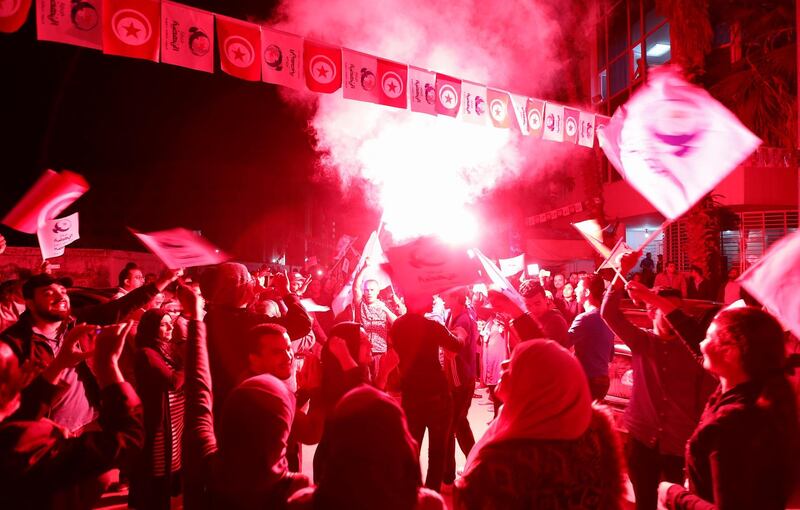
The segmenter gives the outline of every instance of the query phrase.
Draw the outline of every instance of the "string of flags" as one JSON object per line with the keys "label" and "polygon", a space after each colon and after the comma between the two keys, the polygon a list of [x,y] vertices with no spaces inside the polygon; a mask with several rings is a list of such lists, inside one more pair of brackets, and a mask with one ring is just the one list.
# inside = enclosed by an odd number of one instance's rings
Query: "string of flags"
{"label": "string of flags", "polygon": [[[100,50],[105,54],[160,62],[209,73],[214,73],[214,49],[216,45],[222,72],[243,80],[258,81],[329,95],[341,89],[344,98],[431,115],[453,117],[469,123],[508,130],[514,125],[523,135],[555,142],[570,143],[590,148],[594,146],[595,132],[609,122],[609,118],[568,106],[507,91],[345,48],[326,44],[262,25],[236,19],[165,0],[36,0],[35,14],[38,39]],[[0,3],[0,32],[12,33],[20,29],[27,18],[33,0],[11,0]]]}

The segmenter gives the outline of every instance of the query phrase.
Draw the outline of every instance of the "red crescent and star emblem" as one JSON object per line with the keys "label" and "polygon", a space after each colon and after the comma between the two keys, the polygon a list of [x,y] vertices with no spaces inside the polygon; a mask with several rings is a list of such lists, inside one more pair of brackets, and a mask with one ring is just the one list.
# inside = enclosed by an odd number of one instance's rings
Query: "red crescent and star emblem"
{"label": "red crescent and star emblem", "polygon": [[542,121],[540,112],[537,110],[531,110],[528,114],[528,121],[530,129],[537,130],[541,128],[541,123]]}
{"label": "red crescent and star emblem", "polygon": [[458,95],[455,89],[452,85],[446,84],[441,86],[439,93],[439,100],[442,105],[449,109],[452,109],[456,107]]}
{"label": "red crescent and star emblem", "polygon": [[321,84],[329,84],[336,78],[336,67],[333,61],[328,57],[324,55],[316,55],[309,60],[309,70],[314,80]]}
{"label": "red crescent and star emblem", "polygon": [[506,119],[507,115],[507,108],[505,102],[499,99],[495,99],[491,101],[490,107],[490,111],[493,119],[498,122],[502,122]]}
{"label": "red crescent and star emblem", "polygon": [[401,96],[404,90],[403,81],[397,73],[390,71],[383,74],[381,82],[383,92],[388,98],[394,99]]}
{"label": "red crescent and star emblem", "polygon": [[253,48],[249,41],[243,37],[234,35],[227,38],[224,43],[225,53],[229,62],[240,68],[247,68],[253,63],[255,53]]}
{"label": "red crescent and star emblem", "polygon": [[138,11],[131,9],[121,9],[114,14],[111,21],[111,26],[114,33],[119,40],[126,44],[133,46],[139,46],[145,44],[151,37],[152,33],[152,29],[148,18]]}
{"label": "red crescent and star emblem", "polygon": [[566,121],[566,134],[569,136],[573,136],[576,134],[577,130],[577,125],[575,119],[571,117],[569,117]]}
{"label": "red crescent and star emblem", "polygon": [[9,17],[15,14],[19,9],[21,4],[21,0],[0,0],[0,17]]}

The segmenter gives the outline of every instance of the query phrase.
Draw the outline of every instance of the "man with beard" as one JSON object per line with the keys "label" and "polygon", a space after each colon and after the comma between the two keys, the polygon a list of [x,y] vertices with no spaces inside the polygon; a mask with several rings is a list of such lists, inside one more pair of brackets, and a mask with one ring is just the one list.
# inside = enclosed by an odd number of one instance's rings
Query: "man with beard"
{"label": "man with beard", "polygon": [[[102,325],[117,323],[131,312],[147,304],[155,295],[163,290],[183,273],[179,270],[168,272],[154,284],[143,286],[116,300],[103,304],[72,310],[64,281],[43,273],[32,277],[21,287],[27,310],[20,317],[18,322],[0,334],[0,341],[8,345],[14,353],[23,372],[25,390],[21,391],[23,403],[34,388],[28,387],[29,383],[51,363],[62,347],[66,333],[79,323]],[[70,432],[78,431],[93,421],[97,415],[98,389],[94,378],[87,364],[81,363],[64,371],[58,383],[59,391],[50,408],[50,419]]]}

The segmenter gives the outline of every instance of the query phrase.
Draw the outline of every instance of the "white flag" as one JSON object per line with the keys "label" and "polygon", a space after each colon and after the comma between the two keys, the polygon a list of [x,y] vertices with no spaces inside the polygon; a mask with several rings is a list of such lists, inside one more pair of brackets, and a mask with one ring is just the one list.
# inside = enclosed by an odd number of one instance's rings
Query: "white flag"
{"label": "white flag", "polygon": [[345,48],[342,48],[343,74],[343,80],[342,89],[344,98],[349,99],[368,102],[377,103],[379,94],[377,83],[377,57]]}
{"label": "white flag", "polygon": [[611,250],[604,244],[603,240],[602,229],[596,219],[591,219],[580,222],[571,224],[590,244],[599,254],[605,258],[609,257]]}
{"label": "white flag", "polygon": [[544,122],[542,138],[545,140],[563,142],[564,138],[564,106],[548,102],[545,104],[544,117]]}
{"label": "white flag", "polygon": [[409,104],[412,111],[433,115],[437,115],[436,110],[436,73],[412,66],[408,67],[408,78]]}
{"label": "white flag", "polygon": [[681,216],[747,158],[762,143],[733,114],[701,88],[686,82],[673,70],[667,68],[654,70],[647,84],[636,92],[628,102],[617,110],[608,125],[597,131],[599,143],[609,160],[630,184],[642,194],[658,211],[671,220]]}
{"label": "white flag", "polygon": [[205,239],[193,232],[182,228],[173,229],[147,233],[141,233],[130,229],[133,234],[155,255],[170,269],[220,264],[226,261],[230,258]]}
{"label": "white flag", "polygon": [[750,293],[778,317],[785,327],[789,328],[796,336],[800,337],[800,293],[797,288],[800,283],[800,232],[796,232],[785,237],[772,245],[765,255],[751,266],[737,281]]}
{"label": "white flag", "polygon": [[490,123],[487,105],[487,90],[486,86],[466,81],[463,80],[461,90],[462,98],[461,102],[460,117],[462,121],[485,126]]}
{"label": "white flag", "polygon": [[486,279],[486,283],[490,284],[509,298],[523,310],[527,309],[524,299],[517,289],[509,282],[497,266],[479,250],[476,248],[474,251],[482,265],[483,270],[483,274]]}
{"label": "white flag", "polygon": [[365,266],[367,257],[369,259],[369,265],[364,272],[363,281],[372,280],[377,280],[380,288],[391,285],[391,280],[387,274],[381,268],[381,264],[386,263],[387,260],[380,243],[377,231],[373,231],[365,246],[358,263],[351,274],[344,286],[336,297],[332,301],[331,307],[335,315],[339,314],[347,308],[353,301],[353,294],[352,289],[355,277],[360,270]]}
{"label": "white flag", "polygon": [[63,218],[47,220],[38,227],[37,235],[43,259],[47,259],[62,256],[66,246],[79,239],[79,217],[77,212]]}
{"label": "white flag", "polygon": [[625,243],[621,237],[613,248],[604,262],[598,267],[597,271],[604,269],[613,269],[618,272],[620,268],[620,260],[621,256],[627,253],[633,253],[634,250]]}
{"label": "white flag", "polygon": [[595,114],[582,111],[580,112],[579,121],[578,144],[590,148],[594,146],[595,130]]}
{"label": "white flag", "polygon": [[527,111],[527,105],[528,97],[514,93],[510,93],[511,101],[515,115],[516,121],[521,133],[527,136],[529,133]]}
{"label": "white flag", "polygon": [[501,273],[506,277],[512,276],[525,270],[525,255],[524,253],[508,259],[499,259],[499,262]]}

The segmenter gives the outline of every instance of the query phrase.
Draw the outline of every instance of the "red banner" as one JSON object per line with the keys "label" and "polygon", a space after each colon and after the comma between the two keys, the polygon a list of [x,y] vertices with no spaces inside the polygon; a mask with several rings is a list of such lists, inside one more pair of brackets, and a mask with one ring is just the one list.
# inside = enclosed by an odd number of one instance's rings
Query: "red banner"
{"label": "red banner", "polygon": [[148,60],[158,62],[160,46],[160,2],[155,0],[103,0],[103,23],[102,37],[103,41],[103,50],[105,54],[115,55]]}
{"label": "red banner", "polygon": [[221,69],[226,73],[241,79],[251,81],[261,81],[261,64],[259,58],[261,51],[261,33],[258,25],[218,15],[216,18],[217,34]]}
{"label": "red banner", "polygon": [[342,79],[342,55],[341,48],[335,47],[304,40],[303,56],[306,85],[310,91],[322,93],[333,93],[341,87]]}

